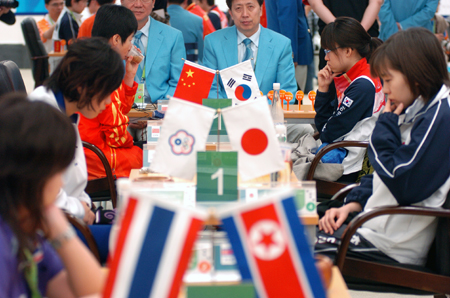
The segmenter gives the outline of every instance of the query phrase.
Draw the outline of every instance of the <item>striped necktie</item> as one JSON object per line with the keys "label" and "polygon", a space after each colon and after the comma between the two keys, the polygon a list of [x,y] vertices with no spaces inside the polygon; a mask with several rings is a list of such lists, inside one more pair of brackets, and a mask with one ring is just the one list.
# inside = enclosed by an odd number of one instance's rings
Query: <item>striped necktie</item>
{"label": "striped necktie", "polygon": [[140,62],[138,69],[136,73],[135,80],[136,82],[141,83],[142,81],[143,71],[145,63],[145,48],[141,40],[141,36],[143,35],[142,31],[137,31],[134,37],[134,45],[141,50],[141,51],[144,55],[144,59]]}
{"label": "striped necktie", "polygon": [[243,62],[247,60],[251,59],[252,68],[254,69],[254,62],[253,52],[251,48],[251,45],[252,41],[248,38],[247,38],[243,40],[244,46],[245,44],[246,49],[243,60],[241,61]]}

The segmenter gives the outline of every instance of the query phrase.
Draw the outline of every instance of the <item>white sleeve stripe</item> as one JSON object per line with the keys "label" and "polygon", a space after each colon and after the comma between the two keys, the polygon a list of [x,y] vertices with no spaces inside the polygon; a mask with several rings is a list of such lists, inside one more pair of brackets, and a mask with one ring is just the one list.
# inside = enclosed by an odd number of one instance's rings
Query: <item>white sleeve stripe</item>
{"label": "white sleeve stripe", "polygon": [[393,178],[395,175],[395,173],[399,168],[407,166],[411,164],[415,159],[418,153],[422,147],[426,140],[435,122],[437,116],[440,110],[441,104],[441,100],[438,101],[438,106],[434,115],[430,126],[429,126],[427,131],[424,137],[414,153],[414,154],[411,159],[407,162],[400,164],[393,169],[392,173],[388,171],[379,159],[378,155],[372,143],[372,139],[371,137],[369,142],[372,149],[375,155],[375,158],[377,162],[383,170],[389,177]]}

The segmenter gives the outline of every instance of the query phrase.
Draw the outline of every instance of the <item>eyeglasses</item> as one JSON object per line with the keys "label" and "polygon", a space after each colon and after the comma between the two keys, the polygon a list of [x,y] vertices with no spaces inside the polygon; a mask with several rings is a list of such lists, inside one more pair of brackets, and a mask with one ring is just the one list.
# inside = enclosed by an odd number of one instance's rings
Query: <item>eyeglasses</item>
{"label": "eyeglasses", "polygon": [[[142,3],[147,4],[148,4],[154,1],[155,0],[140,0]],[[131,4],[132,3],[134,3],[138,1],[139,0],[124,0],[127,2]]]}
{"label": "eyeglasses", "polygon": [[51,7],[55,7],[64,6],[64,2],[59,2],[61,3],[54,3],[50,4]]}
{"label": "eyeglasses", "polygon": [[324,49],[325,56],[326,56],[331,52],[335,50],[340,48],[341,47],[337,47],[331,50]]}

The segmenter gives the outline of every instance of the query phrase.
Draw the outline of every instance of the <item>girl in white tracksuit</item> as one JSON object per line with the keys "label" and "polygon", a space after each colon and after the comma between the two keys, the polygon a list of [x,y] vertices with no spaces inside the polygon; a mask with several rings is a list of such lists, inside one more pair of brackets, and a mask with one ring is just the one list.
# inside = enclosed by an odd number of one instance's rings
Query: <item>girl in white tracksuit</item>
{"label": "girl in white tracksuit", "polygon": [[[383,90],[387,98],[385,110],[379,117],[370,140],[369,159],[375,170],[374,174],[363,177],[361,185],[349,193],[343,207],[330,209],[319,222],[319,242],[333,241],[325,239],[340,229],[349,212],[365,210],[383,206],[396,205],[409,205],[433,207],[441,207],[445,201],[450,185],[450,139],[447,134],[450,123],[449,79],[443,52],[438,41],[432,33],[422,28],[412,28],[393,35],[374,53],[370,62],[372,74],[381,78],[384,82]],[[383,255],[396,262],[423,265],[426,261],[426,256],[435,234],[437,218],[407,215],[400,216],[390,215],[375,218],[367,222],[357,231],[355,241],[351,244],[350,251],[370,258],[370,255]],[[323,243],[316,243],[316,252],[323,250],[332,251],[323,248]],[[365,248],[358,251],[358,244],[365,242]],[[371,245],[373,249],[366,249]]]}

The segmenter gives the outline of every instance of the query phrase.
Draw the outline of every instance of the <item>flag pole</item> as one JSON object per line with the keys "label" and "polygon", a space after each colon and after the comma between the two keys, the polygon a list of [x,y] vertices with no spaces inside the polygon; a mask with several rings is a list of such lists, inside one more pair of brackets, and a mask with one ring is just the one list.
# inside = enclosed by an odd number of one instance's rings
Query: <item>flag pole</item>
{"label": "flag pole", "polygon": [[218,126],[217,133],[217,151],[220,151],[220,138],[221,122],[221,109],[219,109],[221,108],[217,109],[218,119],[218,124],[217,128]]}
{"label": "flag pole", "polygon": [[216,70],[216,78],[217,94],[217,99],[219,99],[219,70]]}

